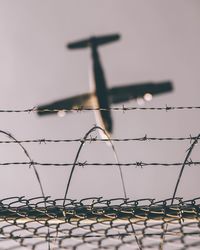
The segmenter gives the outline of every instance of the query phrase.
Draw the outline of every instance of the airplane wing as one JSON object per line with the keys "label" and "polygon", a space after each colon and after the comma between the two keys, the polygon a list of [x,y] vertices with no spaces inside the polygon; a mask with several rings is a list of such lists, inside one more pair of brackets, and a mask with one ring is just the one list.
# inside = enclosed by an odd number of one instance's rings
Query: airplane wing
{"label": "airplane wing", "polygon": [[[67,109],[71,110],[70,109],[82,107],[82,108],[91,107],[93,106],[94,102],[94,94],[92,93],[88,93],[84,94],[72,97],[49,103],[50,104],[42,105],[37,107],[37,111],[38,115],[41,115],[54,114],[58,112],[54,110],[60,109],[58,110]],[[49,111],[45,111],[46,108]]]}
{"label": "airplane wing", "polygon": [[143,84],[133,84],[124,86],[116,87],[112,88],[108,90],[108,94],[110,101],[112,104],[124,102],[129,100],[139,98],[137,97],[142,97],[147,93],[151,94],[152,96],[155,95],[164,93],[169,92],[173,90],[172,82],[168,81],[164,81],[156,84],[151,82]]}

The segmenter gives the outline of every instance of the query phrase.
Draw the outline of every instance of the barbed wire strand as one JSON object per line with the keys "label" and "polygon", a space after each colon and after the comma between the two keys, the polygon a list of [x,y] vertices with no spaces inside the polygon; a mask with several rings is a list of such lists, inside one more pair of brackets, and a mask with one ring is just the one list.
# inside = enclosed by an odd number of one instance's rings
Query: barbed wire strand
{"label": "barbed wire strand", "polygon": [[55,113],[60,111],[67,112],[71,112],[90,111],[124,111],[122,112],[129,111],[139,110],[144,111],[164,111],[183,110],[196,110],[200,109],[200,106],[171,106],[165,105],[165,107],[127,107],[123,105],[124,106],[119,107],[101,108],[95,107],[97,108],[89,107],[85,107],[87,108],[80,106],[75,108],[65,109],[43,109],[35,107],[27,109],[0,109],[0,113],[26,113],[31,114],[29,113],[43,112],[45,113],[49,112],[50,113],[54,112]]}
{"label": "barbed wire strand", "polygon": [[41,180],[38,172],[35,166],[34,162],[31,158],[28,152],[25,148],[21,143],[21,142],[17,140],[14,136],[7,132],[2,130],[0,130],[0,134],[1,133],[5,135],[11,139],[20,146],[24,153],[27,157],[29,160],[29,164],[30,168],[32,166],[33,168],[37,179],[41,190],[42,196],[45,197],[45,196]]}
{"label": "barbed wire strand", "polygon": [[[196,139],[198,138],[194,136],[180,137],[150,137],[146,135],[145,136],[136,138],[112,138],[108,139],[104,138],[99,138],[90,136],[90,138],[86,138],[85,141],[86,142],[120,142],[137,141],[141,142],[152,141],[186,141],[191,140],[189,141],[196,140],[194,139],[200,140],[200,138]],[[77,142],[81,143],[83,140],[83,138],[67,139],[48,139],[42,138],[40,139],[36,139],[18,140],[19,141],[11,140],[0,140],[0,144],[6,144],[25,143],[38,143],[40,144],[45,143],[43,144],[50,143],[66,143]]]}
{"label": "barbed wire strand", "polygon": [[[0,129],[0,133],[4,134],[5,135],[19,145],[23,151],[26,156],[29,160],[30,161],[29,164],[30,168],[32,166],[37,180],[43,197],[44,198],[44,202],[45,202],[45,195],[41,180],[38,172],[28,152],[22,144],[12,135],[10,135],[12,134],[5,131],[1,130]],[[48,250],[50,250],[50,244],[47,236],[48,244]],[[49,234],[49,227],[48,229],[48,236]],[[47,205],[46,204],[46,203],[43,204]]]}
{"label": "barbed wire strand", "polygon": [[[86,161],[84,162],[77,162],[76,161],[75,166],[79,166],[83,167],[88,166],[119,166],[130,167],[128,166],[137,167],[142,167],[140,168],[151,166],[174,167],[177,166],[182,166],[183,164],[183,162],[159,162],[152,162],[148,163],[140,161],[138,162],[119,163],[109,162],[102,163],[100,162],[96,162],[90,163]],[[1,162],[0,165],[1,166],[27,165],[31,166],[32,164],[38,166],[42,166],[46,167],[51,166],[59,167],[72,166],[75,164],[73,163],[46,163],[31,161],[33,162]],[[185,165],[192,166],[198,166],[200,165],[200,161],[195,161],[189,160],[189,161],[185,163]]]}
{"label": "barbed wire strand", "polygon": [[[191,145],[187,151],[188,151],[187,155],[186,156],[181,169],[178,177],[176,185],[174,191],[172,198],[172,203],[173,205],[174,198],[175,198],[178,187],[179,184],[183,173],[184,169],[188,162],[188,160],[196,144],[197,144],[200,137],[200,134],[199,134]],[[192,162],[192,160],[189,161]]]}
{"label": "barbed wire strand", "polygon": [[[194,140],[194,141],[188,149],[187,151],[188,151],[179,174],[178,177],[175,187],[171,202],[171,205],[173,205],[174,199],[175,199],[179,184],[183,173],[184,169],[188,162],[188,160],[195,146],[198,142],[200,135],[200,133]],[[167,224],[165,225],[164,225],[163,229],[164,231],[162,236],[162,240],[160,244],[160,248],[163,249],[164,244],[167,230],[168,230],[168,224]],[[192,160],[189,161],[192,162]],[[191,140],[190,143],[192,142]]]}

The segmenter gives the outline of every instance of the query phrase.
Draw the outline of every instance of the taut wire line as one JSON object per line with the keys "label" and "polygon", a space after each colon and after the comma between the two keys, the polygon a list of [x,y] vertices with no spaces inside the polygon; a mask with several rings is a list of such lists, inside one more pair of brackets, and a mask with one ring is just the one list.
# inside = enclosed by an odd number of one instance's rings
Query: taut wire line
{"label": "taut wire line", "polygon": [[61,111],[68,112],[73,111],[71,112],[90,111],[124,111],[122,112],[129,111],[139,110],[144,111],[166,111],[185,110],[199,110],[200,108],[200,106],[171,106],[165,105],[165,107],[132,107],[134,106],[128,107],[127,107],[123,105],[120,107],[100,108],[87,107],[87,108],[80,106],[75,108],[63,109],[39,109],[36,107],[31,108],[27,109],[0,109],[0,113],[26,113],[30,114],[31,113],[35,113],[39,111],[40,113],[43,112],[57,112]]}
{"label": "taut wire line", "polygon": [[[182,166],[184,162],[148,162],[150,163],[140,161],[136,162],[119,163],[109,162],[96,162],[90,163],[86,161],[84,162],[80,162],[76,161],[75,163],[70,162],[62,163],[44,163],[32,161],[33,162],[0,162],[0,166],[21,166],[26,165],[31,166],[33,165],[38,166],[42,166],[46,167],[51,166],[59,167],[72,166],[83,166],[81,167],[90,166],[103,166],[101,167],[108,166],[114,166],[133,167],[142,167],[140,168],[152,166],[169,167]],[[200,161],[193,161],[190,159],[189,161],[185,162],[184,166],[185,165],[192,166],[198,166],[200,165]]]}
{"label": "taut wire line", "polygon": [[[188,140],[192,141],[196,139],[199,140],[199,138],[197,139],[198,138],[194,136],[178,137],[151,137],[146,135],[142,137],[128,138],[108,138],[110,139],[104,138],[98,138],[90,136],[90,138],[86,138],[85,141],[86,142],[126,142],[137,141],[141,142],[152,141],[188,141]],[[37,143],[41,144],[52,143],[68,143],[77,142],[81,143],[83,140],[83,138],[67,139],[48,139],[42,138],[40,139],[36,139],[18,140],[19,141],[11,140],[0,140],[0,144],[6,144],[25,143]]]}

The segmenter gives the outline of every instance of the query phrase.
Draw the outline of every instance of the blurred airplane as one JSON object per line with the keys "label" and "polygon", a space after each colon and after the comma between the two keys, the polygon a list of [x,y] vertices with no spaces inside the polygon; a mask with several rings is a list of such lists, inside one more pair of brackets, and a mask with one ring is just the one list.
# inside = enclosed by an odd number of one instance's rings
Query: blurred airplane
{"label": "blurred airplane", "polygon": [[[99,56],[98,51],[98,46],[102,45],[119,40],[121,36],[118,34],[108,35],[95,37],[70,43],[66,46],[70,49],[80,49],[89,47],[92,53],[93,71],[93,81],[91,92],[57,101],[44,105],[39,106],[37,109],[38,114],[42,116],[44,115],[56,113],[61,116],[65,114],[63,110],[67,109],[80,108],[98,108],[95,111],[96,116],[97,124],[106,130],[109,134],[112,133],[112,121],[111,114],[110,105],[125,102],[132,99],[137,99],[139,105],[146,101],[150,101],[153,95],[169,92],[173,90],[172,82],[168,81],[163,81],[156,84],[152,82],[149,82],[141,84],[133,84],[111,88],[107,88],[106,81],[104,73]],[[45,111],[46,108],[49,111]],[[61,110],[57,111],[54,110]]]}

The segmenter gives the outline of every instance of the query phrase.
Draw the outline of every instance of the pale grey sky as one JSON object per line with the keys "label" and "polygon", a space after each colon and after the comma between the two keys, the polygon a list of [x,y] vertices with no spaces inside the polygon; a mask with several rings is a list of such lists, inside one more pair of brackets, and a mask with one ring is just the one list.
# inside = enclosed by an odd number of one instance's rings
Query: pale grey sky
{"label": "pale grey sky", "polygon": [[[18,109],[31,108],[40,104],[89,91],[88,75],[90,64],[90,50],[69,51],[65,47],[66,43],[77,39],[95,35],[117,32],[121,33],[122,39],[118,42],[101,48],[100,52],[109,87],[124,84],[151,81],[170,80],[174,82],[174,92],[154,98],[147,106],[192,106],[199,105],[199,92],[200,76],[199,72],[200,58],[200,2],[196,0],[125,0],[78,1],[68,0],[17,0],[0,0],[0,75],[1,88],[0,97],[0,109]],[[113,112],[114,128],[113,137],[120,138],[148,136],[163,137],[168,136],[173,137],[195,135],[199,134],[199,111],[172,111],[168,112],[152,111],[147,112],[139,111]],[[56,116],[40,118],[35,114],[1,114],[1,124],[0,129],[10,132],[18,139],[29,139],[48,138],[53,139],[80,138],[92,127],[95,122],[93,111],[75,114],[70,114],[61,119]],[[173,191],[180,167],[163,168],[159,167],[148,167],[144,168],[124,167],[123,169],[127,193],[130,198],[143,198],[148,197],[160,199],[172,196]],[[81,167],[76,169],[69,192],[69,197],[78,198],[92,196],[119,197],[123,196],[118,170],[116,167]],[[115,144],[121,162],[182,162],[186,154],[186,150],[189,146],[189,142],[129,142]],[[10,166],[1,168],[0,183],[1,197],[17,195],[35,196],[41,193],[32,169],[25,166]],[[34,160],[40,162],[73,162],[79,143],[70,144],[48,144],[44,145],[32,144],[25,145],[28,151]],[[55,197],[63,197],[70,169],[65,167],[38,167],[44,187],[45,194]],[[114,158],[110,148],[106,144],[100,143],[86,144],[79,161],[98,162],[114,162]],[[186,198],[199,196],[198,186],[200,173],[199,167],[191,167],[186,169],[177,194]],[[27,159],[18,146],[1,144],[1,161],[22,161]],[[199,160],[199,146],[197,145],[192,156],[192,160]],[[124,104],[131,106],[138,106],[135,101]],[[2,140],[7,138],[1,134]]]}

